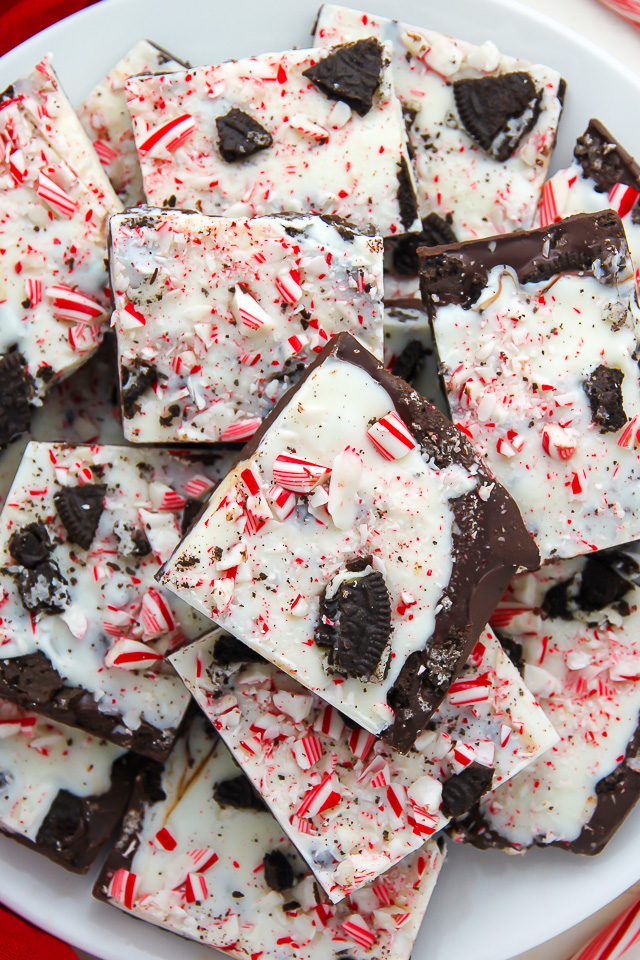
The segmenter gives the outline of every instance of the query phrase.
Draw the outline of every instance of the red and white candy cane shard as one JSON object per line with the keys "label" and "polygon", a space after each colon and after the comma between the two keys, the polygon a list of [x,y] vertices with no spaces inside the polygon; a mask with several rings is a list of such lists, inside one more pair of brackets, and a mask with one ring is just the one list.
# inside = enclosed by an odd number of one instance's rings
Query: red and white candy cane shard
{"label": "red and white candy cane shard", "polygon": [[203,475],[195,474],[184,486],[185,493],[192,498],[197,498],[214,487],[214,482]]}
{"label": "red and white candy cane shard", "polygon": [[174,490],[169,486],[160,482],[151,482],[149,489],[150,499],[153,506],[156,510],[163,511],[178,511],[183,509],[186,504],[186,498]]}
{"label": "red and white candy cane shard", "polygon": [[379,882],[372,885],[371,889],[381,906],[390,906],[392,903],[391,893],[387,884],[383,882]]}
{"label": "red and white candy cane shard", "polygon": [[552,181],[546,181],[543,186],[540,205],[540,226],[543,227],[557,222],[561,220],[561,216],[558,214],[554,192],[554,187]]}
{"label": "red and white candy cane shard", "polygon": [[267,500],[276,519],[281,522],[285,520],[294,512],[297,503],[297,499],[294,493],[276,484],[269,487],[266,493]]}
{"label": "red and white candy cane shard", "polygon": [[460,706],[487,701],[491,695],[492,686],[489,674],[487,673],[470,679],[455,681],[450,687],[448,693],[448,699],[451,705]]}
{"label": "red and white candy cane shard", "polygon": [[640,900],[636,900],[633,904],[621,913],[612,921],[583,948],[573,955],[572,960],[618,960],[633,946],[640,941]]}
{"label": "red and white candy cane shard", "polygon": [[261,418],[252,418],[229,425],[223,430],[218,439],[223,442],[237,442],[250,439],[260,427],[262,423]]}
{"label": "red and white candy cane shard", "polygon": [[341,800],[341,795],[335,788],[336,785],[330,775],[326,775],[320,784],[311,789],[305,796],[296,812],[297,816],[311,818],[339,804]]}
{"label": "red and white candy cane shard", "polygon": [[636,415],[626,424],[617,442],[617,446],[624,447],[637,446],[640,442],[640,429],[638,426],[638,416]]}
{"label": "red and white candy cane shard", "polygon": [[602,3],[618,14],[629,23],[636,27],[640,27],[640,3],[636,0],[601,0]]}
{"label": "red and white candy cane shard", "polygon": [[151,587],[142,599],[141,618],[144,636],[148,639],[155,638],[174,630],[176,624],[171,610],[165,599],[157,589]]}
{"label": "red and white candy cane shard", "polygon": [[556,424],[551,423],[545,426],[542,432],[542,446],[544,451],[553,459],[561,461],[565,461],[571,458],[575,453],[577,446],[576,440],[571,437],[563,428]]}
{"label": "red and white candy cane shard", "polygon": [[18,149],[11,153],[9,157],[9,165],[11,174],[15,184],[18,185],[23,181],[26,175],[26,162],[22,150]]}
{"label": "red and white candy cane shard", "polygon": [[402,458],[417,446],[416,441],[396,411],[392,411],[375,423],[368,429],[367,434],[378,452],[387,460],[392,461]]}
{"label": "red and white candy cane shard", "polygon": [[387,789],[387,800],[395,816],[399,818],[403,816],[408,801],[406,788],[403,785],[391,783]]}
{"label": "red and white candy cane shard", "polygon": [[379,787],[388,786],[390,782],[390,769],[388,764],[383,757],[375,757],[358,778],[358,782],[368,783],[374,787]]}
{"label": "red and white candy cane shard", "polygon": [[311,822],[294,814],[290,818],[290,822],[294,830],[304,835],[317,835],[317,831]]}
{"label": "red and white candy cane shard", "polygon": [[177,846],[177,842],[170,830],[166,827],[162,827],[155,835],[154,839],[154,843],[158,848],[170,851],[174,850]]}
{"label": "red and white candy cane shard", "polygon": [[196,873],[205,873],[218,861],[219,857],[212,848],[197,848],[187,852],[194,865],[194,869]]}
{"label": "red and white candy cane shard", "polygon": [[42,282],[43,281],[31,278],[25,279],[25,289],[26,295],[32,307],[37,305],[42,301],[43,289]]}
{"label": "red and white candy cane shard", "polygon": [[622,217],[626,216],[632,209],[635,205],[640,195],[640,192],[632,187],[622,183],[617,183],[611,189],[608,195],[609,205]]}
{"label": "red and white candy cane shard", "polygon": [[377,739],[374,735],[358,727],[352,730],[349,739],[349,746],[354,756],[364,761]]}
{"label": "red and white candy cane shard", "polygon": [[37,194],[40,199],[45,201],[52,209],[62,216],[69,218],[73,216],[77,209],[77,204],[49,177],[41,171],[39,174]]}
{"label": "red and white candy cane shard", "polygon": [[294,742],[291,748],[295,759],[301,769],[305,771],[309,769],[322,758],[324,754],[320,738],[314,735],[308,735]]}
{"label": "red and white candy cane shard", "polygon": [[135,890],[138,878],[137,875],[123,868],[116,870],[108,886],[107,895],[112,899],[120,903],[127,909],[132,909],[135,899]]}
{"label": "red and white candy cane shard", "polygon": [[330,919],[332,919],[335,913],[335,907],[327,903],[320,902],[315,908],[316,913],[323,927],[326,927]]}
{"label": "red and white candy cane shard", "polygon": [[118,153],[108,144],[100,140],[96,140],[93,144],[96,153],[100,161],[103,166],[108,166],[118,157]]}
{"label": "red and white candy cane shard", "polygon": [[376,934],[371,931],[367,924],[361,916],[357,914],[351,914],[340,926],[354,942],[366,949],[370,949],[376,941]]}
{"label": "red and white candy cane shard", "polygon": [[20,718],[16,717],[4,718],[0,719],[0,740],[12,737],[20,733],[22,729]]}
{"label": "red and white candy cane shard", "polygon": [[274,519],[268,503],[261,491],[257,495],[248,495],[245,506],[246,526],[247,533],[256,534],[268,521]]}
{"label": "red and white candy cane shard", "polygon": [[297,270],[285,271],[279,274],[275,281],[276,287],[283,300],[290,304],[294,304],[298,302],[302,295],[302,289],[299,283],[299,275]]}
{"label": "red and white candy cane shard", "polygon": [[502,456],[507,458],[511,458],[515,456],[516,450],[508,440],[504,438],[500,438],[497,440],[496,447],[497,453]]}
{"label": "red and white candy cane shard", "polygon": [[105,656],[105,666],[110,667],[115,667],[126,670],[144,670],[148,669],[158,662],[163,660],[163,656],[145,644],[141,642],[127,638],[118,639]]}
{"label": "red and white candy cane shard", "polygon": [[200,873],[187,874],[185,886],[185,898],[188,903],[194,903],[203,901],[208,898],[208,888],[206,878]]}
{"label": "red and white candy cane shard", "polygon": [[59,319],[87,323],[104,313],[104,308],[93,299],[63,284],[57,284],[49,287],[45,290],[45,294],[52,302],[54,315]]}
{"label": "red and white candy cane shard", "polygon": [[165,149],[169,151],[175,151],[191,137],[196,128],[195,120],[190,114],[186,113],[165,122],[147,135],[138,148],[141,154],[147,153],[155,149]]}
{"label": "red and white candy cane shard", "polygon": [[345,724],[336,708],[330,705],[326,705],[323,709],[322,713],[317,717],[314,723],[314,731],[325,734],[337,741],[341,738],[345,730]]}
{"label": "red and white candy cane shard", "polygon": [[431,836],[437,829],[439,822],[439,817],[435,814],[430,813],[424,808],[414,803],[412,806],[412,813],[408,820],[413,829],[413,832],[419,836]]}
{"label": "red and white candy cane shard", "polygon": [[233,297],[232,306],[232,311],[237,321],[245,327],[251,330],[257,330],[264,326],[270,327],[272,324],[271,318],[250,294],[244,292],[236,286]]}
{"label": "red and white candy cane shard", "polygon": [[287,490],[299,493],[308,493],[314,490],[330,473],[330,468],[310,461],[284,454],[280,454],[276,459],[273,465],[273,478],[275,483]]}
{"label": "red and white candy cane shard", "polygon": [[453,759],[456,764],[463,768],[467,766],[476,759],[476,752],[473,746],[462,741],[458,741],[453,748]]}
{"label": "red and white candy cane shard", "polygon": [[310,139],[314,140],[318,143],[327,143],[329,140],[329,134],[327,130],[303,115],[299,114],[295,114],[290,118],[289,123],[291,127]]}
{"label": "red and white candy cane shard", "polygon": [[263,479],[258,467],[253,465],[242,470],[240,475],[242,482],[250,495],[256,496],[260,494],[263,483]]}
{"label": "red and white candy cane shard", "polygon": [[134,307],[132,303],[127,302],[122,311],[127,314],[128,319],[125,325],[123,326],[128,327],[139,325],[143,326],[146,325],[146,319],[143,314]]}
{"label": "red and white candy cane shard", "polygon": [[304,336],[294,335],[289,337],[283,347],[285,360],[301,352],[308,343],[308,338]]}
{"label": "red and white candy cane shard", "polygon": [[500,728],[500,743],[501,747],[505,747],[509,740],[512,732],[512,728],[506,724],[502,724]]}

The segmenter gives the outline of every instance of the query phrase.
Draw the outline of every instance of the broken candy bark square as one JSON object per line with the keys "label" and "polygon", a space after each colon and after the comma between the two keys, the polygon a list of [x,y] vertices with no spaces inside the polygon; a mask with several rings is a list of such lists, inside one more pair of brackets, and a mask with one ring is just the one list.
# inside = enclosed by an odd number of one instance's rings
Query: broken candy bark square
{"label": "broken candy bark square", "polygon": [[448,416],[448,404],[441,380],[438,373],[438,361],[430,323],[426,308],[420,299],[408,297],[384,300],[384,365],[391,373],[409,383],[418,393]]}
{"label": "broken candy bark square", "polygon": [[118,340],[125,436],[134,442],[245,441],[251,437],[273,405],[335,333],[350,331],[375,355],[382,358],[383,324],[382,287],[382,239],[364,235],[341,220],[314,216],[273,216],[253,219],[212,217],[194,213],[143,208],[116,216],[111,223],[111,276],[116,308],[113,318]]}
{"label": "broken candy bark square", "polygon": [[[216,463],[204,467],[166,452],[116,447],[29,443],[0,517],[0,567],[2,574],[0,641],[0,695],[61,722],[75,726],[152,757],[166,757],[190,699],[172,668],[164,663],[164,654],[174,646],[203,632],[205,621],[184,603],[172,603],[153,581],[160,562],[168,556],[201,503],[197,498],[213,487],[219,474]],[[228,459],[220,458],[221,471],[228,469]]]}
{"label": "broken candy bark square", "polygon": [[405,751],[412,745],[468,657],[499,597],[518,567],[536,568],[539,555],[511,499],[482,465],[463,434],[400,379],[394,377],[348,333],[336,336],[274,409],[208,503],[206,510],[158,576],[159,581],[366,729]]}
{"label": "broken candy bark square", "polygon": [[639,441],[640,389],[637,358],[640,317],[633,272],[621,220],[612,210],[598,214],[577,216],[532,232],[421,251],[423,295],[432,315],[435,337],[454,422],[466,433],[489,468],[514,497],[544,560],[571,556],[629,541],[640,536],[640,469],[636,447]]}
{"label": "broken candy bark square", "polygon": [[[566,85],[555,69],[501,54],[491,41],[479,46],[429,30],[333,4],[322,5],[315,29],[315,44],[323,45],[375,37],[391,46],[394,84],[406,118],[423,228],[422,244],[433,245],[471,239],[531,227],[554,145]],[[395,274],[415,277],[419,269],[412,236],[390,244],[390,267]]]}
{"label": "broken candy bark square", "polygon": [[133,755],[105,741],[32,713],[28,713],[14,704],[0,700],[0,831],[73,872],[86,873],[123,814],[139,762]]}
{"label": "broken candy bark square", "polygon": [[322,897],[310,873],[233,760],[230,753],[204,718],[196,718],[178,741],[164,767],[140,776],[121,834],[94,888],[94,896],[151,923],[224,951],[229,956],[267,960],[408,960],[445,856],[434,841],[393,868],[379,882],[335,906]]}
{"label": "broken candy bark square", "polygon": [[481,794],[510,778],[559,739],[492,632],[485,629],[468,663],[410,752],[403,756],[360,727],[346,724],[338,711],[220,629],[172,654],[169,659],[333,902],[337,902],[371,882],[445,826],[453,812],[468,811]]}
{"label": "broken candy bark square", "polygon": [[592,119],[583,135],[578,138],[574,150],[574,160],[568,168],[559,171],[544,184],[537,219],[538,225],[545,226],[575,214],[597,212],[607,208],[614,209],[621,217],[633,262],[638,270],[640,266],[640,206],[637,201],[640,196],[640,167],[633,158],[598,120]]}
{"label": "broken candy bark square", "polygon": [[156,205],[191,209],[234,217],[286,212],[331,214],[346,218],[361,227],[372,224],[384,235],[420,229],[412,174],[410,168],[401,109],[394,92],[389,53],[380,43],[372,39],[327,50],[299,50],[270,54],[174,74],[132,79],[127,83],[128,99],[148,202]]}
{"label": "broken candy bark square", "polygon": [[106,263],[108,218],[122,208],[90,144],[47,59],[0,94],[0,447],[28,428],[31,402],[39,403],[50,384],[69,375],[92,355],[100,344],[110,308]]}
{"label": "broken candy bark square", "polygon": [[145,200],[139,161],[135,145],[132,126],[126,103],[125,81],[134,75],[164,73],[189,67],[188,63],[179,60],[149,40],[140,40],[111,70],[86,98],[78,111],[78,116],[98,155],[116,192],[125,206],[135,205]]}
{"label": "broken candy bark square", "polygon": [[640,705],[640,626],[639,545],[635,545],[547,565],[540,572],[516,577],[491,621],[522,664],[525,680],[562,738],[556,747],[481,802],[457,827],[458,834],[476,845],[521,850],[535,844],[542,846],[551,844],[579,854],[599,854],[640,796],[640,735],[638,724]]}

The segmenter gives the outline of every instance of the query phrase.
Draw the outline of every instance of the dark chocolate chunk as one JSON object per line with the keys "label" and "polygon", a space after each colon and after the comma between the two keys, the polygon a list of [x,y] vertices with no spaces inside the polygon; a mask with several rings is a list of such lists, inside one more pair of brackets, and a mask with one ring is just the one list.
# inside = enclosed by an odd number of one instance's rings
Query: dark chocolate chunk
{"label": "dark chocolate chunk", "polygon": [[493,768],[482,766],[475,762],[473,762],[460,773],[452,776],[444,782],[442,794],[442,811],[445,816],[451,818],[459,817],[468,812],[480,798],[484,794],[491,788],[494,772]]}
{"label": "dark chocolate chunk", "polygon": [[[391,631],[391,613],[390,600],[383,576],[380,572],[374,571],[363,576],[345,580],[339,585],[333,596],[327,597],[327,587],[321,596],[319,621],[316,630],[315,641],[320,646],[329,648],[328,662],[333,671],[362,679],[382,679],[386,662],[385,654]],[[361,568],[366,568],[371,558],[358,558]],[[348,567],[354,573],[359,572]]]}
{"label": "dark chocolate chunk", "polygon": [[92,484],[64,487],[54,496],[54,503],[59,516],[66,530],[69,541],[78,545],[84,549],[89,549],[97,529],[104,507],[104,497],[107,489],[105,484]]}
{"label": "dark chocolate chunk", "polygon": [[628,419],[624,411],[621,385],[625,375],[620,369],[607,367],[601,364],[591,373],[583,385],[589,399],[593,421],[598,424],[601,433],[615,432],[621,429]]}
{"label": "dark chocolate chunk", "polygon": [[205,505],[203,501],[195,498],[188,498],[183,509],[183,513],[181,521],[181,532],[183,537],[189,531]]}
{"label": "dark chocolate chunk", "polygon": [[328,55],[302,73],[329,98],[346,102],[359,116],[365,116],[372,107],[374,96],[381,82],[383,67],[383,48],[379,41],[372,37],[334,47]]}
{"label": "dark chocolate chunk", "polygon": [[30,402],[34,395],[34,388],[33,379],[28,371],[25,359],[18,351],[13,351],[0,358],[0,446],[4,446],[16,437],[28,430],[30,425]]}
{"label": "dark chocolate chunk", "polygon": [[146,799],[151,803],[163,802],[166,798],[166,794],[162,786],[162,779],[163,767],[161,763],[152,761],[148,761],[143,768],[141,773],[141,777]]}
{"label": "dark chocolate chunk", "polygon": [[294,872],[290,861],[286,855],[280,850],[273,850],[265,854],[263,860],[265,881],[270,888],[275,891],[281,892],[291,887],[294,882]]}
{"label": "dark chocolate chunk", "polygon": [[52,614],[61,612],[69,603],[70,599],[66,589],[67,583],[55,562],[47,560],[30,569],[23,567],[19,569],[15,576],[16,583],[23,605],[27,610]]}
{"label": "dark chocolate chunk", "polygon": [[608,192],[616,183],[622,183],[640,191],[640,168],[633,158],[598,120],[591,119],[585,133],[577,139],[574,151],[574,157],[582,168],[584,176],[595,181],[596,189],[601,192]]}
{"label": "dark chocolate chunk", "polygon": [[217,639],[215,645],[213,653],[213,657],[216,663],[221,666],[228,666],[234,663],[257,662],[264,662],[264,658],[259,654],[233,636],[228,634],[224,634]]}
{"label": "dark chocolate chunk", "polygon": [[224,160],[230,163],[242,160],[260,151],[271,147],[273,142],[272,136],[262,125],[247,114],[237,108],[232,108],[227,114],[216,118],[219,151]]}
{"label": "dark chocolate chunk", "polygon": [[419,259],[417,253],[418,247],[432,247],[456,242],[457,238],[451,225],[452,217],[449,213],[445,219],[433,211],[422,220],[422,229],[420,233],[405,234],[397,238],[386,238],[385,247],[391,254],[391,263],[394,273],[403,276],[417,276],[419,269]]}
{"label": "dark chocolate chunk", "polygon": [[537,88],[530,76],[524,72],[516,72],[495,76],[458,80],[453,83],[454,97],[460,120],[468,133],[487,153],[499,162],[504,162],[514,153],[522,139],[535,126],[540,110],[541,92]]}
{"label": "dark chocolate chunk", "polygon": [[595,556],[588,556],[582,571],[576,601],[579,607],[586,612],[597,611],[612,606],[622,600],[633,585],[616,571],[613,565],[615,554],[610,557],[605,554]]}
{"label": "dark chocolate chunk", "polygon": [[413,340],[406,344],[402,351],[395,360],[391,371],[393,375],[401,378],[412,385],[420,372],[427,354],[427,350],[421,342],[417,340]]}
{"label": "dark chocolate chunk", "polygon": [[27,568],[33,568],[48,558],[52,547],[46,527],[41,522],[33,522],[14,531],[10,537],[8,545],[11,556],[17,563]]}
{"label": "dark chocolate chunk", "polygon": [[397,196],[402,224],[407,230],[411,227],[418,215],[418,205],[416,196],[408,165],[404,155],[397,165],[397,175],[398,185]]}
{"label": "dark chocolate chunk", "polygon": [[243,773],[236,777],[215,783],[213,793],[215,801],[222,807],[228,806],[240,809],[248,809],[263,810],[267,809],[262,799],[255,791],[251,783]]}
{"label": "dark chocolate chunk", "polygon": [[501,634],[496,631],[498,638],[503,649],[520,674],[523,675],[525,664],[522,645],[514,639]]}
{"label": "dark chocolate chunk", "polygon": [[129,366],[121,365],[121,393],[123,416],[127,419],[131,419],[135,414],[140,412],[140,408],[137,402],[144,392],[155,387],[158,379],[156,369],[151,364],[135,358]]}
{"label": "dark chocolate chunk", "polygon": [[570,595],[569,591],[573,584],[573,579],[569,579],[556,584],[547,591],[544,597],[542,605],[542,610],[545,616],[552,619],[558,619],[569,620],[573,619],[573,613],[571,607]]}
{"label": "dark chocolate chunk", "polygon": [[52,847],[61,847],[76,844],[83,836],[86,830],[86,825],[83,815],[83,803],[79,797],[64,790],[60,790],[56,796],[36,837],[36,843],[43,846]]}

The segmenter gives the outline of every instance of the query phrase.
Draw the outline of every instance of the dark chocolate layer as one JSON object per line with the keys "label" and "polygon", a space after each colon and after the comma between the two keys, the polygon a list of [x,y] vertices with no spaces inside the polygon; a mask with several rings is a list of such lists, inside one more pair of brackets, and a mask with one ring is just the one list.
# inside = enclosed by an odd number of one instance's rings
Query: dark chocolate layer
{"label": "dark chocolate layer", "polygon": [[[455,520],[453,534],[453,567],[450,581],[443,595],[433,634],[423,649],[410,655],[389,693],[388,700],[395,713],[394,722],[380,735],[398,750],[406,752],[443,699],[468,657],[477,639],[517,568],[536,569],[540,563],[538,550],[525,527],[515,502],[493,478],[462,433],[406,383],[393,375],[349,334],[340,334],[332,339],[295,385],[282,397],[240,454],[237,463],[245,461],[256,452],[262,439],[311,373],[330,357],[358,366],[387,391],[398,413],[419,444],[423,457],[441,468],[457,463],[477,469],[478,484],[496,484],[487,502],[483,501],[475,490],[450,502]],[[156,576],[159,581],[164,571],[163,567]]]}
{"label": "dark chocolate layer", "polygon": [[79,797],[65,790],[58,793],[34,841],[6,831],[8,836],[25,846],[38,852],[54,862],[75,873],[84,874],[89,870],[103,845],[110,837],[123,814],[131,792],[134,777],[140,766],[140,759],[131,753],[118,758],[113,765],[111,773],[111,786],[107,792],[98,796]]}
{"label": "dark chocolate layer", "polygon": [[607,192],[617,183],[621,183],[640,191],[640,167],[632,157],[611,134],[607,128],[597,119],[591,119],[585,133],[577,140],[573,155],[583,170],[584,176],[594,180],[598,191]]}

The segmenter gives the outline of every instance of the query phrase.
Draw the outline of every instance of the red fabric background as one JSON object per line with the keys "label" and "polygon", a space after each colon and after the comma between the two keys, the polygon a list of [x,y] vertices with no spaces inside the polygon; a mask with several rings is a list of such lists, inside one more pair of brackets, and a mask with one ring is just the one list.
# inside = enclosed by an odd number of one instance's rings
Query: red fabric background
{"label": "red fabric background", "polygon": [[77,956],[68,946],[28,924],[13,914],[0,907],[0,960],[77,960]]}
{"label": "red fabric background", "polygon": [[75,12],[91,5],[96,0],[0,0],[0,55],[2,55],[35,33]]}

